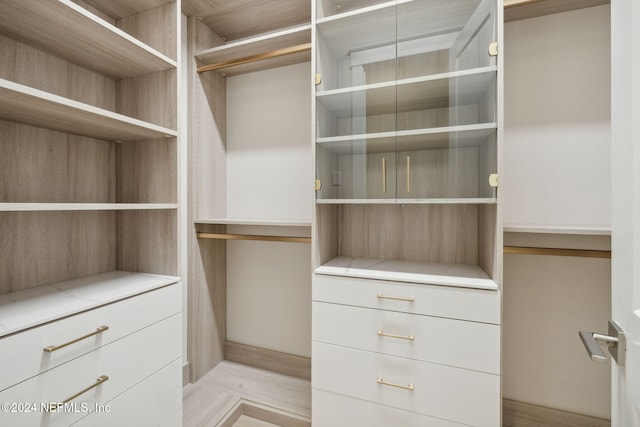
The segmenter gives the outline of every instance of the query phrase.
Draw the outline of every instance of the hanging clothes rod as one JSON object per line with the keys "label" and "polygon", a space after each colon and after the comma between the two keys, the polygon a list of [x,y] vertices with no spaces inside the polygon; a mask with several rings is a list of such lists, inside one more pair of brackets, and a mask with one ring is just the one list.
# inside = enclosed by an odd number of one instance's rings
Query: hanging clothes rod
{"label": "hanging clothes rod", "polygon": [[311,243],[311,237],[280,236],[260,235],[234,234],[218,233],[211,233],[197,232],[197,238],[211,239],[232,240],[242,240],[265,241],[277,242],[298,243]]}
{"label": "hanging clothes rod", "polygon": [[211,71],[249,63],[283,56],[302,52],[311,50],[311,43],[306,43],[259,54],[258,54],[236,59],[224,61],[208,65],[202,66],[197,68],[197,72],[200,73]]}
{"label": "hanging clothes rod", "polygon": [[553,248],[532,247],[514,246],[504,246],[503,251],[508,254],[517,254],[540,255],[564,256],[611,259],[611,250],[589,250],[575,249]]}

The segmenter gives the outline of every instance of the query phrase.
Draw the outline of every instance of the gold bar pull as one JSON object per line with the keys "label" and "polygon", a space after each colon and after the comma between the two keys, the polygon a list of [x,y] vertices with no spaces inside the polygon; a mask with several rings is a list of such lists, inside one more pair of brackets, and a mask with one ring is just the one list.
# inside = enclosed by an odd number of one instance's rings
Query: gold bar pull
{"label": "gold bar pull", "polygon": [[58,350],[78,342],[85,339],[99,334],[109,329],[109,327],[104,325],[99,327],[93,332],[73,340],[63,344],[59,345],[51,345],[43,348],[44,351],[50,353]]}
{"label": "gold bar pull", "polygon": [[377,296],[378,299],[384,299],[409,302],[414,302],[414,298],[412,297],[397,297],[387,296],[380,293],[378,293]]}
{"label": "gold bar pull", "polygon": [[62,406],[70,402],[85,393],[97,387],[110,379],[107,375],[102,375],[96,379],[96,382],[88,387],[73,395],[59,403],[51,403],[49,409],[50,411]]}
{"label": "gold bar pull", "polygon": [[411,188],[411,180],[410,176],[411,164],[411,160],[410,156],[406,156],[406,192],[410,194]]}
{"label": "gold bar pull", "polygon": [[383,193],[386,193],[387,191],[386,172],[386,158],[383,157],[382,160],[382,189]]}
{"label": "gold bar pull", "polygon": [[388,382],[384,381],[383,378],[379,377],[377,379],[377,383],[383,385],[389,386],[406,390],[413,391],[414,391],[414,385],[412,384],[408,384],[407,386]]}
{"label": "gold bar pull", "polygon": [[413,335],[405,336],[392,334],[383,332],[382,330],[377,330],[377,334],[378,336],[394,338],[412,341],[414,341],[415,337]]}

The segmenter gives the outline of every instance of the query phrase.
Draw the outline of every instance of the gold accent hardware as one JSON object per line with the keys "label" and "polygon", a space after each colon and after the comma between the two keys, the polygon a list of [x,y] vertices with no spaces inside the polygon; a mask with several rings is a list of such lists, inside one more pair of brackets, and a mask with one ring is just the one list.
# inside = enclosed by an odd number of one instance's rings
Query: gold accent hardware
{"label": "gold accent hardware", "polygon": [[52,345],[43,348],[44,351],[50,353],[58,350],[73,344],[90,337],[94,336],[103,332],[109,329],[109,327],[104,325],[99,327],[93,332],[58,346]]}
{"label": "gold accent hardware", "polygon": [[556,256],[568,256],[577,257],[596,258],[611,259],[611,251],[603,250],[584,250],[576,249],[554,248],[524,247],[516,246],[504,246],[503,252],[509,254],[547,255]]}
{"label": "gold accent hardware", "polygon": [[498,174],[490,174],[489,177],[488,182],[490,187],[498,187],[499,181]]}
{"label": "gold accent hardware", "polygon": [[315,76],[315,85],[318,85],[322,83],[323,75],[319,73],[316,73]]}
{"label": "gold accent hardware", "polygon": [[386,170],[386,158],[383,157],[382,160],[382,192],[385,193],[387,192]]}
{"label": "gold accent hardware", "polygon": [[386,333],[381,330],[377,330],[377,335],[379,336],[407,340],[414,341],[415,337],[413,335],[405,336],[392,334]]}
{"label": "gold accent hardware", "polygon": [[406,192],[410,194],[411,188],[411,181],[410,176],[411,164],[411,160],[410,156],[406,156]]}
{"label": "gold accent hardware", "polygon": [[311,50],[311,43],[302,44],[294,46],[263,53],[249,56],[237,59],[229,60],[203,66],[197,68],[197,72],[200,73],[211,71],[249,63],[278,57],[307,51]]}
{"label": "gold accent hardware", "polygon": [[497,42],[493,42],[489,44],[488,52],[489,56],[490,56],[494,57],[498,55],[498,44]]}
{"label": "gold accent hardware", "polygon": [[378,293],[377,296],[378,299],[384,299],[409,302],[414,302],[414,297],[397,297],[387,296],[380,293]]}
{"label": "gold accent hardware", "polygon": [[50,410],[54,410],[61,406],[70,402],[78,397],[83,394],[97,387],[110,379],[107,375],[102,375],[96,379],[96,382],[88,387],[73,395],[59,403],[51,403]]}
{"label": "gold accent hardware", "polygon": [[311,243],[311,237],[278,236],[260,235],[229,234],[225,234],[209,233],[197,232],[197,238],[229,240],[243,240],[266,241],[277,242],[300,243]]}
{"label": "gold accent hardware", "polygon": [[407,386],[388,382],[385,381],[380,377],[377,378],[377,383],[383,385],[394,387],[406,390],[413,391],[414,391],[414,385],[412,384],[408,384]]}
{"label": "gold accent hardware", "polygon": [[322,187],[322,181],[319,179],[317,179],[316,178],[314,187],[316,191],[319,191]]}

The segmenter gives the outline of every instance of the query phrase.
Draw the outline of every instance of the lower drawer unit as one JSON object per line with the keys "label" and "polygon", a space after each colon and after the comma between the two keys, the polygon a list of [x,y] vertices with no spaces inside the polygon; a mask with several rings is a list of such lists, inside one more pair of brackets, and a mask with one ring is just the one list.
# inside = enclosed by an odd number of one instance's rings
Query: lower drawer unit
{"label": "lower drawer unit", "polygon": [[[97,406],[105,404],[135,385],[181,357],[182,314],[176,314],[170,317],[59,366],[9,388],[0,393],[0,402],[32,404],[33,412],[5,412],[0,415],[0,424],[15,427],[67,426],[79,420]],[[58,407],[52,411],[46,411],[42,405],[59,403],[66,402],[64,406]],[[145,400],[146,396],[139,396],[140,403]]]}
{"label": "lower drawer unit", "polygon": [[[312,345],[312,378],[314,390],[321,390],[341,394],[371,402],[464,424],[480,427],[494,427],[500,425],[500,379],[498,375],[424,362],[393,356],[322,343],[314,341]],[[314,407],[313,412],[330,410],[332,408]]]}
{"label": "lower drawer unit", "polygon": [[465,425],[442,419],[379,404],[322,390],[314,389],[312,394],[313,422],[313,427],[354,427],[358,426],[377,427],[465,427]]}
{"label": "lower drawer unit", "polygon": [[333,344],[392,355],[497,374],[500,374],[500,326],[496,325],[374,309],[319,302],[312,302],[313,313],[312,332],[314,341]]}

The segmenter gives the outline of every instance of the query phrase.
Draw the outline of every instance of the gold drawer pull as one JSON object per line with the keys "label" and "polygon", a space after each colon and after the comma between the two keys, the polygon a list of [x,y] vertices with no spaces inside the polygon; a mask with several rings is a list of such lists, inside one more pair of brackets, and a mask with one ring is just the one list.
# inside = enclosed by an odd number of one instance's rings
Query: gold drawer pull
{"label": "gold drawer pull", "polygon": [[407,386],[388,382],[385,381],[380,377],[377,378],[377,383],[383,385],[394,387],[406,390],[413,391],[414,391],[414,385],[412,384],[408,384]]}
{"label": "gold drawer pull", "polygon": [[413,335],[405,336],[392,334],[386,333],[381,330],[377,330],[377,334],[378,336],[394,338],[407,340],[414,341],[414,337]]}
{"label": "gold drawer pull", "polygon": [[97,387],[110,379],[107,375],[102,375],[96,379],[96,382],[88,387],[73,395],[59,403],[52,403],[50,409],[53,411],[62,406],[70,402],[85,393]]}
{"label": "gold drawer pull", "polygon": [[43,350],[50,353],[58,350],[85,339],[94,336],[103,332],[109,329],[109,327],[104,325],[97,328],[96,331],[83,336],[63,344],[57,346],[53,345],[47,346]]}
{"label": "gold drawer pull", "polygon": [[413,302],[414,302],[414,298],[412,297],[404,298],[406,297],[397,297],[387,296],[380,293],[378,293],[377,296],[378,299],[384,299],[400,301]]}

